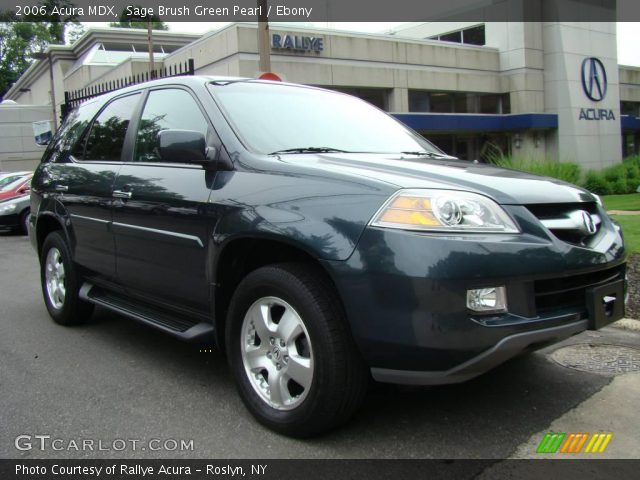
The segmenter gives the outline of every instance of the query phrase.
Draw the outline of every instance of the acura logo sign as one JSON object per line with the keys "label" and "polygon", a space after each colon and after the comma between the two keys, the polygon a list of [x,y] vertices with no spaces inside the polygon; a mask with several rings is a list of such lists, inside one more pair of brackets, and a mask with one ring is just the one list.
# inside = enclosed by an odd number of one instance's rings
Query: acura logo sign
{"label": "acura logo sign", "polygon": [[582,73],[581,77],[583,90],[588,98],[594,101],[601,101],[606,97],[608,82],[605,68],[602,62],[598,58],[592,57],[588,57],[582,63]]}

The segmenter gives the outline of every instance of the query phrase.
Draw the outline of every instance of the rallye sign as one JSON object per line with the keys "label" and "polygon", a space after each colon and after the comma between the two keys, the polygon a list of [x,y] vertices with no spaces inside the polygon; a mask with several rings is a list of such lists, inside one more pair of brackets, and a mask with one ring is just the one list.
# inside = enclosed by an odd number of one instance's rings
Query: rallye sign
{"label": "rallye sign", "polygon": [[302,36],[285,34],[284,35],[278,34],[272,34],[271,41],[271,45],[272,49],[282,49],[304,51],[322,52],[324,48],[324,39],[321,37]]}

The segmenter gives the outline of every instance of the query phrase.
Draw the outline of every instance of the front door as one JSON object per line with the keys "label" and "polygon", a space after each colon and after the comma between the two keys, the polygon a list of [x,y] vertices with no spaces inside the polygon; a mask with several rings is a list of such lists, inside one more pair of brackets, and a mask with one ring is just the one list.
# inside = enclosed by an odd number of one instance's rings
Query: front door
{"label": "front door", "polygon": [[203,133],[212,146],[216,146],[215,135],[199,104],[188,90],[173,87],[151,90],[144,105],[136,137],[132,161],[124,164],[115,181],[113,229],[116,244],[118,277],[121,284],[133,294],[141,295],[152,300],[206,311],[208,304],[208,283],[206,275],[206,249],[209,224],[205,212],[215,174],[198,165],[162,162],[156,150],[157,132],[167,129],[191,130]]}

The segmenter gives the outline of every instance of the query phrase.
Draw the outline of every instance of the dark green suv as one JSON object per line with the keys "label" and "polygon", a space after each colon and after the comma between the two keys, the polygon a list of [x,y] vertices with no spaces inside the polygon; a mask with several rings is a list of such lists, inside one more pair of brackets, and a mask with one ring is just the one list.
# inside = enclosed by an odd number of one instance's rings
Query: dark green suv
{"label": "dark green suv", "polygon": [[316,434],[346,421],[362,402],[370,380],[421,385],[466,381],[518,354],[615,321],[623,315],[625,282],[624,246],[619,228],[609,219],[595,195],[563,182],[451,158],[385,113],[351,96],[310,87],[245,79],[186,77],[152,81],[89,100],[70,114],[48,148],[32,182],[31,237],[42,264],[42,288],[47,309],[57,323],[69,325],[85,321],[96,304],[186,340],[211,340],[226,353],[244,403],[259,421],[280,432],[300,437]]}

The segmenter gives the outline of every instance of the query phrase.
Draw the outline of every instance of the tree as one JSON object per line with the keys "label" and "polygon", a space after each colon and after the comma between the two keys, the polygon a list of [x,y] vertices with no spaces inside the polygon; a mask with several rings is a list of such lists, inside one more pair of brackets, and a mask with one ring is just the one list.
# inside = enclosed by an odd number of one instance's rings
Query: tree
{"label": "tree", "polygon": [[[34,55],[44,52],[50,44],[65,44],[65,31],[69,25],[78,24],[77,17],[73,16],[66,17],[58,15],[28,15],[22,18],[18,19],[13,12],[0,12],[0,100],[17,79],[24,73],[34,60]],[[39,5],[47,6],[47,12],[51,11],[53,6],[64,7],[69,7],[73,5],[69,0],[42,0]]]}
{"label": "tree", "polygon": [[110,27],[121,28],[130,28],[147,29],[150,22],[152,30],[162,30],[166,31],[170,28],[162,21],[158,15],[149,15],[146,9],[140,6],[131,6],[130,8],[131,14],[127,13],[127,9],[124,9],[121,14],[118,22],[110,22]]}

